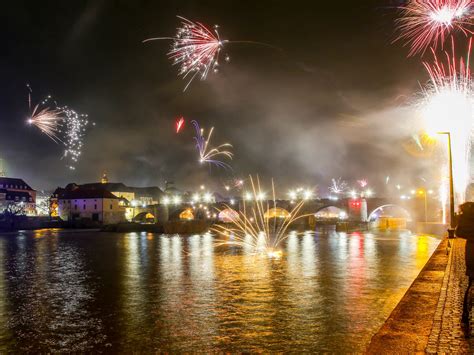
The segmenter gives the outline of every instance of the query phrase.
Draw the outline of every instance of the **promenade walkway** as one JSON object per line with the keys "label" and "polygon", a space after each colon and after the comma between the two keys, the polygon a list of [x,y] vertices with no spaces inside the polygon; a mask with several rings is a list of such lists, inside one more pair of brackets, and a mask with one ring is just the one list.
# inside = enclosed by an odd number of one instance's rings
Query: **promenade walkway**
{"label": "promenade walkway", "polygon": [[470,353],[472,349],[461,325],[462,308],[464,295],[467,285],[467,278],[465,274],[465,268],[464,253],[465,241],[461,239],[448,240],[444,239],[432,257],[380,330],[372,339],[367,350],[368,354],[407,353]]}

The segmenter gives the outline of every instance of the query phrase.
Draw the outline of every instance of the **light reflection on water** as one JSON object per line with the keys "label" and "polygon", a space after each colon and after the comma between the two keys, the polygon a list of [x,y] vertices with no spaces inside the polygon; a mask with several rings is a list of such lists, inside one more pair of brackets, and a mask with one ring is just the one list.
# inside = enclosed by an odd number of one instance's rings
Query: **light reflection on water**
{"label": "light reflection on water", "polygon": [[143,233],[122,234],[79,232],[75,233],[43,230],[32,233],[22,233],[0,236],[0,352],[19,351],[41,352],[54,351],[169,351],[320,351],[335,352],[362,351],[400,299],[440,241],[430,236],[416,236],[405,233],[392,234],[309,232],[301,236],[290,234],[284,244],[284,255],[280,260],[261,257],[235,247],[216,247],[212,235],[168,236]]}

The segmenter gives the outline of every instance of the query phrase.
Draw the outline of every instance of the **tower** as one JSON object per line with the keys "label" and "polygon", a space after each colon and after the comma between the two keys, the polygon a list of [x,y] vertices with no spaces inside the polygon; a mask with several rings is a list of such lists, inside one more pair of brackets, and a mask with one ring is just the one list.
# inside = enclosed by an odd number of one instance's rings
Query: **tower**
{"label": "tower", "polygon": [[0,158],[0,177],[6,177],[6,172],[4,168],[3,159]]}
{"label": "tower", "polygon": [[103,184],[107,184],[109,181],[107,175],[108,174],[104,171],[101,179],[101,183]]}

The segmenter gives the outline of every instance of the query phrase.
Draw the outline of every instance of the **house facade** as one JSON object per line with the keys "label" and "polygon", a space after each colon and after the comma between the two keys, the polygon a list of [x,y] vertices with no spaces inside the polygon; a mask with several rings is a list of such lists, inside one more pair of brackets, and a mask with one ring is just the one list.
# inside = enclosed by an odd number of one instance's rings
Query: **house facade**
{"label": "house facade", "polygon": [[15,178],[0,177],[0,213],[11,205],[20,206],[27,216],[32,216],[36,215],[36,191],[29,186],[23,179]]}
{"label": "house facade", "polygon": [[106,225],[111,224],[121,223],[126,221],[125,213],[127,209],[121,204],[121,200],[110,192],[105,190],[85,189],[75,185],[75,187],[56,190],[53,195],[57,200],[57,214],[62,220],[71,222],[78,221],[90,221]]}

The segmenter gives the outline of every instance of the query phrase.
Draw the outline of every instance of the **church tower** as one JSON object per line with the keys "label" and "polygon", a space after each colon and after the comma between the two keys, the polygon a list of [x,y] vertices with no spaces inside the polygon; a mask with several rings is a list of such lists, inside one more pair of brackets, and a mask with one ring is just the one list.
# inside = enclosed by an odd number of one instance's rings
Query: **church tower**
{"label": "church tower", "polygon": [[109,181],[107,175],[107,174],[104,170],[104,172],[101,179],[101,183],[103,184],[107,184]]}
{"label": "church tower", "polygon": [[3,159],[0,158],[0,177],[6,177],[6,172],[4,168]]}

